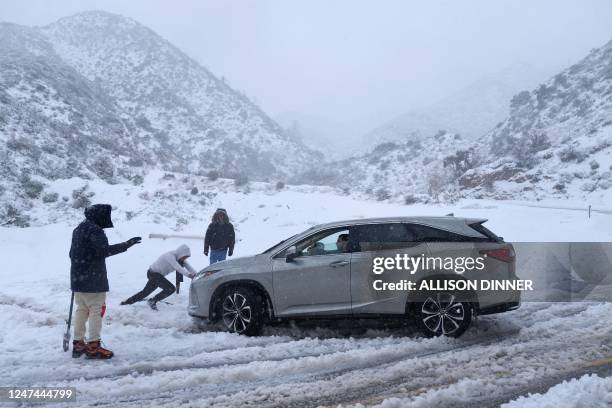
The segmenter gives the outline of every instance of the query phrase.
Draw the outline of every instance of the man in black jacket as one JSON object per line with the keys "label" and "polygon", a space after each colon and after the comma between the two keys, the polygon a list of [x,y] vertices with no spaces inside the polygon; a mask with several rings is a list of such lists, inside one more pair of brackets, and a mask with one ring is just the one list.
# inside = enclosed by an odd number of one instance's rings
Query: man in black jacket
{"label": "man in black jacket", "polygon": [[225,260],[227,255],[232,257],[235,244],[235,233],[233,225],[229,222],[229,218],[225,209],[219,208],[215,212],[207,229],[205,237],[204,249],[204,253],[207,257],[210,249],[210,264]]}
{"label": "man in black jacket", "polygon": [[[85,220],[74,229],[72,236],[72,241],[69,255],[71,260],[71,289],[74,293],[76,304],[73,349],[73,357],[80,357],[84,352],[88,358],[98,358],[107,359],[113,356],[113,352],[101,347],[100,334],[105,307],[106,293],[109,289],[105,258],[123,252],[141,241],[141,237],[135,237],[123,243],[110,245],[103,229],[114,227],[111,218],[111,206],[107,204],[97,204],[85,208]],[[89,327],[89,333],[88,344],[84,341],[87,322]]]}

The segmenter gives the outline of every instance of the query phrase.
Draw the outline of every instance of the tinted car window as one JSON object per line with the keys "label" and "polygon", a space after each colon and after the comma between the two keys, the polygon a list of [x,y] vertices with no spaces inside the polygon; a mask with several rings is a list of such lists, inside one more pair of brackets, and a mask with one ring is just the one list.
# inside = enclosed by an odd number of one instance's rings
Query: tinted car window
{"label": "tinted car window", "polygon": [[503,240],[483,225],[481,223],[477,223],[475,224],[471,224],[470,227],[480,233],[487,237],[489,242],[499,242]]}
{"label": "tinted car window", "polygon": [[412,231],[415,236],[417,241],[422,242],[475,242],[488,241],[488,238],[482,238],[470,237],[439,229],[423,225],[413,224],[408,224],[407,228]]}
{"label": "tinted car window", "polygon": [[398,223],[390,223],[388,224],[382,224],[360,225],[351,230],[351,235],[349,243],[350,250],[354,252],[365,251],[373,251],[404,248],[414,245],[415,241],[415,236],[404,224]]}
{"label": "tinted car window", "polygon": [[[336,228],[329,230],[321,231],[306,238],[296,244],[296,253],[298,257],[320,255],[335,254],[347,252],[347,243],[349,236],[349,230],[346,228]],[[276,257],[285,257],[285,250]]]}

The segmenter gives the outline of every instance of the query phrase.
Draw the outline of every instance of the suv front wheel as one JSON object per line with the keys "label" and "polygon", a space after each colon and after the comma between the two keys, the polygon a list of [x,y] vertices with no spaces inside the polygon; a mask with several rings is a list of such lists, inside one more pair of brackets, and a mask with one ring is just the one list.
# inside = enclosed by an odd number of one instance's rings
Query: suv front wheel
{"label": "suv front wheel", "polygon": [[451,337],[458,337],[465,332],[471,323],[473,312],[473,307],[472,303],[458,299],[456,295],[451,292],[430,292],[424,297],[425,301],[415,304],[417,324],[422,332],[429,337],[439,336],[443,335]]}
{"label": "suv front wheel", "polygon": [[226,330],[240,334],[251,335],[256,335],[260,333],[263,323],[263,317],[262,298],[249,288],[243,287],[237,287],[225,290],[220,303],[221,320]]}

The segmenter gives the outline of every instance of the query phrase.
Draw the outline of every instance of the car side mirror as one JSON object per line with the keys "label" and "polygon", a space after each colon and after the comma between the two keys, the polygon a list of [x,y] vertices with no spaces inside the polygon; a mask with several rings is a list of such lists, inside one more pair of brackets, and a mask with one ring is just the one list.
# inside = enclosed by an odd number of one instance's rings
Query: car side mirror
{"label": "car side mirror", "polygon": [[286,251],[286,262],[293,262],[294,260],[297,256],[297,251],[296,246],[290,246]]}

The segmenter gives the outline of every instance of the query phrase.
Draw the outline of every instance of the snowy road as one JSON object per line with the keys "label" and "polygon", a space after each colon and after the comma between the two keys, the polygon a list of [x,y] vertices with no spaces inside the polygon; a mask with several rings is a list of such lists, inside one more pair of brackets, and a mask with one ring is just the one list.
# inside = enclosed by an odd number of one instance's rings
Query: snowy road
{"label": "snowy road", "polygon": [[[112,316],[107,338],[117,355],[112,361],[74,360],[46,344],[27,352],[31,344],[23,344],[21,350],[16,349],[18,341],[3,354],[0,383],[9,385],[69,385],[77,387],[79,406],[141,406],[143,397],[155,406],[184,406],[188,400],[191,406],[308,406],[363,403],[374,404],[395,396],[412,406],[453,405],[470,400],[498,404],[553,380],[552,384],[580,372],[609,370],[612,365],[612,331],[609,318],[612,314],[612,304],[534,304],[505,315],[479,318],[474,329],[460,339],[424,339],[402,327],[388,329],[353,327],[339,330],[285,325],[268,328],[266,336],[251,338],[200,329],[187,318],[180,318],[177,314],[180,304],[168,305],[157,315],[143,305],[117,310]],[[62,321],[40,306],[25,307],[4,295],[0,304],[1,315],[10,316],[35,330],[55,332],[58,341]],[[139,325],[133,319],[147,315],[147,320]],[[173,322],[178,328],[166,327]]]}
{"label": "snowy road", "polygon": [[[71,226],[57,224],[39,228],[1,230],[0,246],[5,264],[0,274],[3,283],[0,292],[0,386],[76,386],[78,406],[129,407],[153,406],[166,407],[238,406],[269,407],[308,407],[322,405],[372,405],[416,407],[495,406],[531,392],[543,392],[560,381],[593,372],[609,378],[612,373],[612,303],[527,303],[514,312],[478,318],[472,328],[460,339],[424,338],[398,323],[385,328],[375,322],[321,323],[284,324],[266,328],[262,337],[251,338],[222,332],[213,327],[196,324],[186,315],[187,288],[169,298],[171,305],[162,304],[156,313],[143,303],[125,307],[118,303],[141,288],[145,281],[143,270],[151,259],[177,242],[150,240],[130,252],[109,259],[110,287],[107,315],[103,330],[103,342],[116,353],[111,361],[74,360],[60,349],[68,307],[67,272],[68,268],[67,249]],[[610,240],[610,216],[588,221],[571,210],[553,219],[539,220],[541,209],[483,206],[463,206],[466,215],[482,214],[511,240],[535,239],[528,227],[508,225],[519,217],[548,224],[543,233],[566,241],[579,230],[584,237],[593,230],[595,239]],[[269,205],[239,225],[244,244],[257,241],[257,230],[263,224],[271,234],[277,224],[260,222],[279,207]],[[108,233],[112,243],[160,226],[126,224]],[[303,209],[288,229],[303,229],[315,216]],[[193,265],[204,265],[203,255],[194,250]],[[283,237],[291,231],[280,228],[270,240]],[[285,225],[288,219],[278,216],[277,225]],[[380,209],[373,206],[366,216]],[[258,206],[244,204],[249,211]],[[330,209],[342,207],[330,202]],[[51,405],[73,407],[71,403]],[[297,198],[291,208],[300,205]]]}

